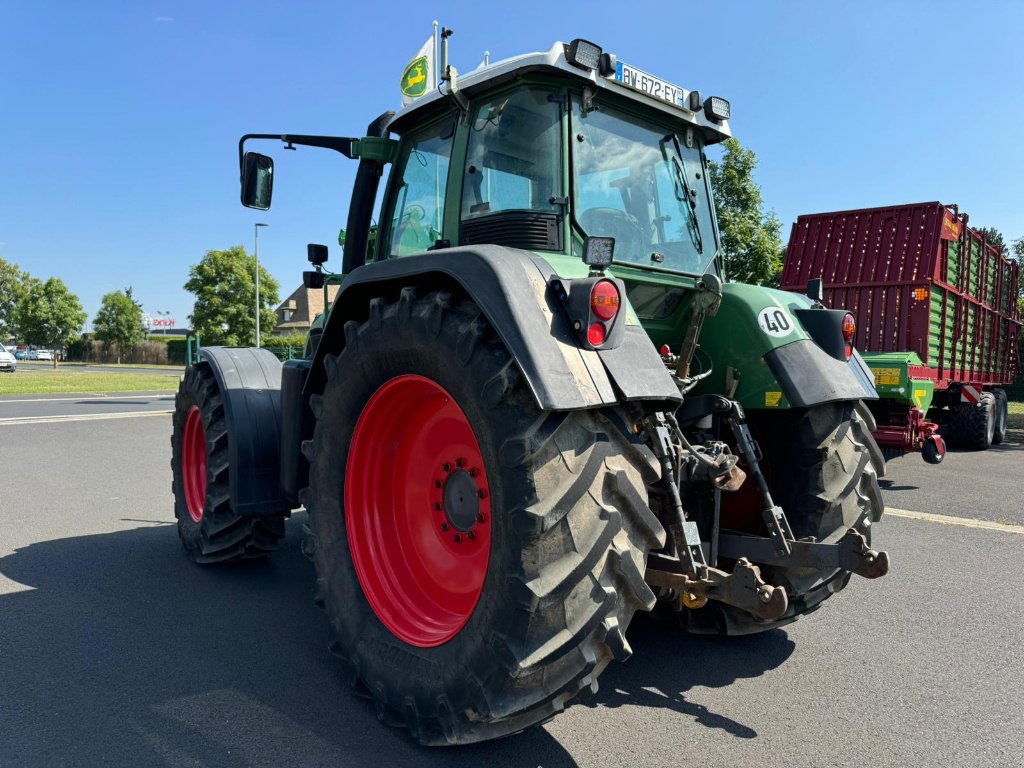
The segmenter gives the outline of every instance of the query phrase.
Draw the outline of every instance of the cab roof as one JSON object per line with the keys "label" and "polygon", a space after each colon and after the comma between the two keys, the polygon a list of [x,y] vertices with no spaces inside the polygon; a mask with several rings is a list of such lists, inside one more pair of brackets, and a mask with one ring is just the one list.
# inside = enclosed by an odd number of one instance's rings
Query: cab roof
{"label": "cab roof", "polygon": [[[529,53],[505,59],[457,76],[456,84],[459,91],[471,97],[476,93],[532,73],[553,73],[587,83],[601,91],[611,92],[700,128],[707,144],[717,143],[731,137],[728,121],[715,122],[708,119],[702,110],[694,111],[648,95],[609,78],[600,76],[597,71],[585,69],[570,64],[566,57],[567,45],[556,41],[548,51]],[[387,125],[389,131],[399,134],[419,123],[424,114],[434,112],[449,98],[447,85],[442,88],[435,88],[398,112]],[[690,91],[682,89],[684,104],[688,104]]]}

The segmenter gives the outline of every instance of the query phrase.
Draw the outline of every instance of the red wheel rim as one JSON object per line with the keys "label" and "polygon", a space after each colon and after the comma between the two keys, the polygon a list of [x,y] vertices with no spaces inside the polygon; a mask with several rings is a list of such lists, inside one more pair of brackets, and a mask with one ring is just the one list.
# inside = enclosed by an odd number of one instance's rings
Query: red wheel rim
{"label": "red wheel rim", "polygon": [[207,456],[205,432],[199,408],[193,404],[186,417],[182,445],[182,475],[186,505],[191,519],[197,523],[201,521],[205,504],[207,480]]}
{"label": "red wheel rim", "polygon": [[346,464],[345,511],[348,542],[359,583],[376,616],[397,638],[417,647],[435,647],[453,638],[469,620],[484,586],[491,545],[490,496],[483,458],[472,427],[454,398],[432,380],[414,374],[391,378],[374,393],[357,421]]}

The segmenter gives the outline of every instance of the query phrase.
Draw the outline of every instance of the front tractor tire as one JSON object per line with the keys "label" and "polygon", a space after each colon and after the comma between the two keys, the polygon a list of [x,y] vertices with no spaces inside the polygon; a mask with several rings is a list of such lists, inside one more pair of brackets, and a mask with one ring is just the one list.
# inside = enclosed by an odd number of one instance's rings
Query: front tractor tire
{"label": "front tractor tire", "polygon": [[176,395],[172,437],[172,486],[179,537],[189,559],[201,564],[220,563],[263,556],[273,551],[284,534],[284,513],[252,517],[239,517],[231,508],[228,480],[230,472],[228,446],[229,436],[222,393],[208,363],[201,362],[187,368]]}
{"label": "front tractor tire", "polygon": [[[747,411],[748,423],[764,457],[760,463],[775,502],[784,509],[796,539],[812,536],[817,542],[832,543],[853,526],[871,543],[871,522],[882,514],[884,507],[877,478],[885,473],[885,460],[871,434],[871,415],[860,403],[841,402],[779,412]],[[820,607],[826,599],[846,586],[852,574],[843,569],[788,568],[760,566],[765,581],[785,588],[790,599],[787,611],[781,618],[767,622],[732,606],[712,601],[701,609],[683,611],[679,616],[684,628],[693,633],[738,635],[758,633],[783,626]],[[762,536],[766,535],[760,519],[760,499],[749,477],[741,490],[733,495],[723,494],[722,527]]]}
{"label": "front tractor tire", "polygon": [[418,294],[408,287],[392,300],[373,299],[367,321],[346,323],[344,351],[326,358],[327,386],[310,402],[316,419],[314,438],[303,447],[310,462],[310,487],[303,495],[309,514],[310,535],[307,544],[317,571],[316,600],[328,614],[331,649],[347,663],[356,690],[373,699],[381,722],[408,727],[414,739],[425,745],[470,743],[509,735],[552,718],[581,690],[592,688],[609,661],[631,655],[624,631],[636,609],[651,610],[656,598],[643,580],[647,551],[664,544],[664,530],[647,505],[646,485],[655,479],[650,455],[623,427],[612,411],[546,412],[539,410],[514,361],[475,303],[447,293]]}

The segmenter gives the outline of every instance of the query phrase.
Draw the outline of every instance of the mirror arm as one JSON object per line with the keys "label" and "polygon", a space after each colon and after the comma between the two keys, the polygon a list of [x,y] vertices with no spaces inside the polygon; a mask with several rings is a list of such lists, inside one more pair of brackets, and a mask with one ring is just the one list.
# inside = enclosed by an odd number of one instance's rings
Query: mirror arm
{"label": "mirror arm", "polygon": [[245,142],[250,139],[277,139],[289,145],[296,144],[302,146],[320,147],[334,150],[353,160],[357,156],[353,151],[353,146],[358,144],[358,139],[326,136],[274,134],[246,134],[239,140],[239,163],[241,172],[243,164]]}

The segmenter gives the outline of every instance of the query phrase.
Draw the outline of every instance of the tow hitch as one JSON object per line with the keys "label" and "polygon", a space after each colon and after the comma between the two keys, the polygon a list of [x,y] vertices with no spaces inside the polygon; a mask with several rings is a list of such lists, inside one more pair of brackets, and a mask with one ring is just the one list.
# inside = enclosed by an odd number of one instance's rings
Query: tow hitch
{"label": "tow hitch", "polygon": [[[863,533],[851,526],[836,543],[820,543],[811,538],[796,540],[783,509],[774,502],[757,461],[757,449],[738,403],[716,396],[695,397],[690,408],[684,403],[676,417],[658,413],[646,416],[639,430],[661,464],[662,481],[668,496],[668,526],[676,557],[655,553],[649,557],[645,579],[649,585],[673,590],[685,608],[700,608],[712,599],[736,607],[766,621],[778,619],[787,612],[789,599],[785,589],[764,582],[758,565],[825,570],[841,568],[869,579],[884,576],[889,568],[888,554],[870,549]],[[693,448],[682,433],[678,422],[691,423],[711,411],[717,412],[729,425],[748,470],[753,476],[762,501],[762,515],[769,537],[764,537],[718,532],[717,521],[711,533],[710,552],[736,561],[731,574],[708,564],[698,525],[686,518],[679,487],[684,476],[691,482],[710,482],[716,491],[738,489],[746,476],[723,443]],[[685,447],[689,463],[680,458]]]}
{"label": "tow hitch", "polygon": [[[644,418],[642,433],[661,464],[663,481],[668,493],[671,519],[668,528],[678,558],[652,555],[644,578],[650,585],[675,589],[684,607],[699,608],[712,599],[734,606],[765,620],[779,619],[788,609],[788,598],[784,589],[766,583],[761,577],[759,568],[741,557],[730,574],[707,564],[697,524],[686,519],[677,482],[677,455],[669,425],[660,413]],[[742,483],[742,475],[732,462],[719,462],[722,469],[721,480],[716,485],[725,486]],[[675,436],[682,439],[680,430],[675,429]],[[706,464],[713,460],[704,459]]]}

